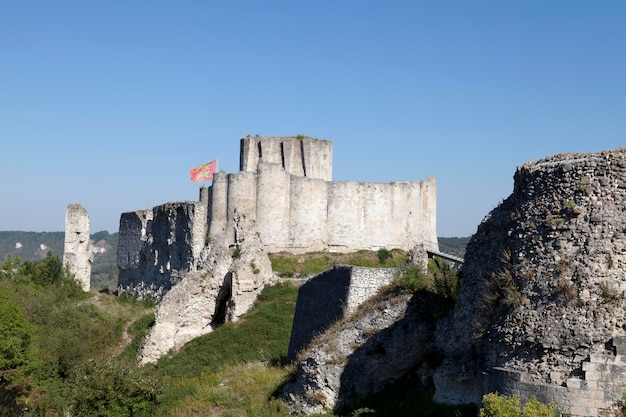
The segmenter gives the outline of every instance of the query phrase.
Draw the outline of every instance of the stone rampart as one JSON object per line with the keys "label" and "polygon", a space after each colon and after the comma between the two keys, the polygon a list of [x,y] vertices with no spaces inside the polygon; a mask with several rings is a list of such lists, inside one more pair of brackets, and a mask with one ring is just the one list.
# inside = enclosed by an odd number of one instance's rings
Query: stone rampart
{"label": "stone rampart", "polygon": [[495,367],[479,376],[479,383],[480,391],[484,393],[493,392],[498,392],[503,395],[516,395],[525,403],[533,396],[545,403],[551,402],[557,405],[560,410],[567,410],[569,415],[582,416],[598,416],[611,411],[613,405],[622,400],[626,389],[626,365],[625,358],[626,338],[617,338],[611,341],[613,348],[611,353],[599,354],[592,354],[581,362],[583,373],[576,377],[569,377],[556,370],[551,371],[552,383],[544,383],[533,381],[527,373],[499,367]]}
{"label": "stone rampart", "polygon": [[244,207],[256,220],[261,238],[268,252],[288,251],[294,253],[302,253],[326,250],[337,252],[347,252],[363,249],[376,250],[384,247],[410,250],[419,242],[437,251],[436,220],[436,181],[433,176],[424,181],[387,183],[333,182],[291,175],[279,164],[261,161],[257,165],[257,173],[243,172],[228,175],[225,181],[221,175],[216,176],[212,189],[214,197],[209,219],[211,233],[221,230],[232,217],[232,209]]}
{"label": "stone rampart", "polygon": [[299,288],[290,342],[288,352],[288,359],[293,360],[301,349],[307,346],[314,336],[321,333],[335,322],[354,312],[359,305],[372,296],[383,286],[389,284],[396,274],[396,268],[372,268],[338,265],[324,272],[309,280]]}

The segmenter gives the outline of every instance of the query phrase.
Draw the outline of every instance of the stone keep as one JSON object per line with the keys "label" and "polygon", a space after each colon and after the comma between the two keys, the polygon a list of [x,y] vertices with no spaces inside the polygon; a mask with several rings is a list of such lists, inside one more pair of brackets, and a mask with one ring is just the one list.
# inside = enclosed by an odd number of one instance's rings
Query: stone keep
{"label": "stone keep", "polygon": [[231,233],[236,212],[243,214],[255,224],[265,251],[300,253],[319,251],[347,252],[365,249],[396,248],[410,250],[418,244],[434,250],[438,249],[436,230],[436,179],[430,176],[424,181],[383,183],[332,182],[332,142],[320,139],[292,137],[247,137],[240,140],[240,171],[236,173],[219,172],[214,175],[212,186],[201,189],[200,201],[192,201],[169,203],[146,210],[123,213],[120,222],[120,239],[118,248],[119,290],[160,296],[179,280],[180,274],[190,271],[205,241]]}
{"label": "stone keep", "polygon": [[90,223],[87,211],[79,204],[69,204],[66,209],[65,232],[63,262],[81,285],[84,291],[90,291],[90,284],[91,266],[93,258],[93,254],[91,250],[90,231]]}
{"label": "stone keep", "polygon": [[261,239],[269,252],[286,251],[296,253],[323,251],[346,252],[363,249],[398,248],[410,250],[419,242],[431,249],[437,249],[436,220],[436,181],[433,176],[424,181],[386,183],[332,182],[332,145],[330,141],[310,138],[276,137],[267,138],[247,137],[241,139],[240,172],[235,174],[216,173],[210,192],[212,197],[209,213],[210,234],[219,233],[231,219],[233,208],[244,208],[256,219]]}

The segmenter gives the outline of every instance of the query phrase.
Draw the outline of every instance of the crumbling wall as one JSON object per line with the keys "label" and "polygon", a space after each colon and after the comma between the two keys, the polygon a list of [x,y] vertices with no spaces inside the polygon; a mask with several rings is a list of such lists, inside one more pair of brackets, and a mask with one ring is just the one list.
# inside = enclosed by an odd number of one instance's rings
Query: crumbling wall
{"label": "crumbling wall", "polygon": [[299,288],[288,353],[288,359],[294,360],[299,350],[307,346],[315,335],[323,333],[330,325],[354,312],[358,306],[378,291],[382,287],[390,283],[396,274],[396,268],[371,268],[341,265],[337,265],[309,280]]}
{"label": "crumbling wall", "polygon": [[143,297],[161,298],[172,286],[179,281],[182,274],[193,270],[202,250],[207,242],[207,211],[208,201],[203,200],[196,202],[189,201],[168,203],[155,207],[151,210],[145,210],[123,213],[120,220],[118,252],[118,266],[119,270],[118,289],[120,293],[128,293]]}
{"label": "crumbling wall", "polygon": [[[375,299],[356,309],[356,314],[335,323],[315,337],[311,343],[299,356],[293,378],[284,386],[281,397],[293,414],[305,414],[322,413],[328,410],[345,407],[357,408],[360,401],[384,390],[399,381],[407,381],[407,376],[415,391],[427,392],[432,389],[427,380],[431,369],[430,364],[436,362],[431,346],[436,318],[443,313],[442,305],[432,293],[422,292],[412,295],[390,291],[378,295]],[[421,376],[415,377],[416,371]]]}
{"label": "crumbling wall", "polygon": [[66,209],[64,247],[63,262],[81,285],[83,291],[90,291],[90,286],[91,266],[93,259],[93,254],[91,250],[90,231],[90,225],[88,213],[80,204],[69,204]]}

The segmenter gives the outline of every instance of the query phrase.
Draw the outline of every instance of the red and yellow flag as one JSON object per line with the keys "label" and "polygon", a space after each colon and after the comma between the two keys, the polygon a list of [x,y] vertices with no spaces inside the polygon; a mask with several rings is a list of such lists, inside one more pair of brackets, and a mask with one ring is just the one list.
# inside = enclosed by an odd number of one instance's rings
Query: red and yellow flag
{"label": "red and yellow flag", "polygon": [[194,168],[189,171],[190,175],[191,182],[199,182],[208,181],[213,179],[213,175],[216,171],[217,165],[217,159],[210,162],[199,166]]}

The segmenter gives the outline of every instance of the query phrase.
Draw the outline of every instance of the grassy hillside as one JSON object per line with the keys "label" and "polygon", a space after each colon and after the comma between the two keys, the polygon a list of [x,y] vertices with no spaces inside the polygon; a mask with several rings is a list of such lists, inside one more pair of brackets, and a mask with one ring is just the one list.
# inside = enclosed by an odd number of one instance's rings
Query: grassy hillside
{"label": "grassy hillside", "polygon": [[[298,288],[290,282],[266,287],[251,310],[237,322],[227,324],[186,344],[180,351],[163,357],[156,365],[137,366],[135,359],[141,341],[154,321],[154,306],[104,293],[85,293],[63,274],[58,257],[49,256],[40,262],[7,260],[0,265],[0,409],[16,415],[26,407],[30,416],[82,415],[97,416],[288,416],[284,404],[275,397],[294,369],[285,362]],[[427,393],[416,393],[409,380],[372,400],[356,413],[344,414],[374,416],[459,415],[431,404]]]}

